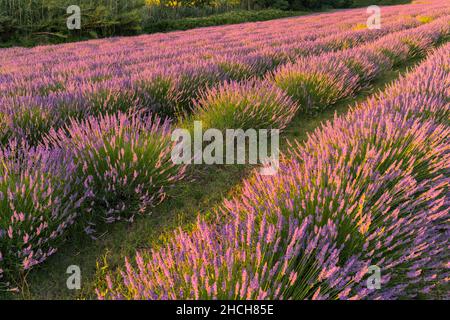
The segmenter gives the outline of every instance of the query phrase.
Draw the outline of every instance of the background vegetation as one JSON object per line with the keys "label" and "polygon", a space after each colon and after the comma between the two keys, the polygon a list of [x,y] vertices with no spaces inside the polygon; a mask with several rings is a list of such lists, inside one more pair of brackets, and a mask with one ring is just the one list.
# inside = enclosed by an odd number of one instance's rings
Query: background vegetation
{"label": "background vegetation", "polygon": [[[128,35],[135,34],[141,31],[142,9],[145,5],[145,0],[0,0],[0,40],[4,42],[11,42],[24,45],[37,42],[60,42],[82,38],[94,38],[116,35]],[[66,25],[67,17],[66,8],[75,4],[81,7],[82,30],[68,30]]]}
{"label": "background vegetation", "polygon": [[[28,46],[43,43],[55,43],[120,35],[130,35],[142,33],[161,32],[175,30],[183,30],[196,27],[253,21],[259,21],[297,15],[297,11],[313,10],[325,7],[343,7],[350,6],[353,0],[184,0],[180,1],[174,0],[0,0],[0,46],[4,47],[14,45]],[[82,30],[68,30],[66,26],[67,16],[67,7],[74,4],[80,6],[82,17]]]}
{"label": "background vegetation", "polygon": [[353,6],[356,7],[366,6],[373,5],[394,5],[411,3],[411,0],[353,0]]}

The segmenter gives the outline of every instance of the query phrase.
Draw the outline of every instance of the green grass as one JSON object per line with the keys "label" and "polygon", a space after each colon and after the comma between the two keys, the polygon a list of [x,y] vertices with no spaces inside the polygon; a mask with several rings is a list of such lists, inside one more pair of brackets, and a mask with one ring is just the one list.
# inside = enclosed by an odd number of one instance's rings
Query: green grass
{"label": "green grass", "polygon": [[[96,264],[106,258],[110,270],[123,265],[124,256],[133,256],[136,250],[157,246],[177,227],[189,228],[195,220],[198,213],[205,215],[213,208],[221,204],[224,198],[238,194],[243,179],[251,174],[252,166],[228,165],[202,166],[191,167],[189,180],[183,182],[170,192],[170,198],[154,209],[150,216],[137,218],[133,224],[121,223],[99,227],[98,234],[98,240],[93,241],[80,230],[73,229],[68,236],[66,244],[52,257],[42,265],[35,268],[21,284],[23,291],[15,294],[7,293],[0,293],[0,298],[27,299],[52,299],[95,298],[94,289],[96,285]],[[315,117],[307,116],[297,116],[288,127],[282,136],[281,149],[285,151],[288,146],[287,141],[298,140],[306,140],[308,132],[311,132],[324,121],[331,120],[335,114],[343,114],[353,105],[364,100],[373,93],[384,89],[386,85],[396,79],[420,60],[415,59],[399,69],[385,74],[368,89],[355,97],[346,99]],[[82,273],[82,291],[68,290],[66,286],[67,275],[66,270],[69,265],[79,265]]]}

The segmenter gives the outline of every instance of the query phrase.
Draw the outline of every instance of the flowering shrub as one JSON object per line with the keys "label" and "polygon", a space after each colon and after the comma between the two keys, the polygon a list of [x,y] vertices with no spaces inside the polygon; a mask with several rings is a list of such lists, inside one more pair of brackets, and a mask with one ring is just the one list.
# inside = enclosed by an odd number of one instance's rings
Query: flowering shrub
{"label": "flowering shrub", "polygon": [[[262,59],[253,59],[243,58],[239,56],[235,56],[231,57],[227,57],[217,62],[221,71],[225,74],[227,78],[237,81],[249,80],[256,76],[262,76],[270,68],[267,66],[263,68],[263,63]],[[271,62],[266,62],[266,65],[270,63]]]}
{"label": "flowering shrub", "polygon": [[209,128],[224,129],[241,128],[245,130],[250,128],[257,129],[283,129],[295,115],[298,107],[288,96],[279,89],[270,83],[257,81],[250,81],[245,83],[229,82],[205,92],[202,96],[195,104],[193,119],[202,121],[203,126]]}
{"label": "flowering shrub", "polygon": [[177,81],[176,90],[179,94],[179,97],[177,101],[177,109],[175,110],[178,114],[182,114],[192,109],[193,102],[199,95],[201,91],[208,89],[226,79],[218,66],[210,63],[199,63],[199,64],[187,67],[181,72]]}
{"label": "flowering shrub", "polygon": [[351,71],[353,73],[357,75],[359,79],[359,86],[364,87],[370,85],[371,82],[384,72],[391,70],[393,66],[389,59],[380,53],[363,47],[364,48],[358,48],[336,52],[335,58],[345,64]]}
{"label": "flowering shrub", "polygon": [[141,214],[150,206],[154,205],[164,198],[164,190],[183,176],[184,167],[175,165],[171,160],[170,156],[173,145],[170,139],[170,123],[157,117],[148,116],[141,112],[133,112],[127,114],[121,113],[103,116],[99,118],[92,117],[80,122],[72,121],[66,128],[51,131],[46,143],[63,149],[71,155],[77,168],[77,174],[80,178],[89,180],[93,190],[95,212],[104,210],[106,222],[111,222],[123,218],[131,219],[137,209]]}
{"label": "flowering shrub", "polygon": [[314,57],[301,59],[294,64],[285,65],[275,72],[273,79],[274,83],[300,104],[301,111],[308,113],[314,113],[322,111],[339,100],[352,94],[358,86],[359,78],[343,63],[333,58],[329,59],[325,56]]}
{"label": "flowering shrub", "polygon": [[57,250],[57,245],[65,231],[75,220],[82,211],[82,207],[90,195],[91,190],[85,179],[73,178],[75,166],[72,160],[64,156],[60,151],[43,148],[32,148],[23,143],[12,140],[7,147],[0,150],[0,278],[5,282],[17,280],[17,275],[26,271],[45,260]]}
{"label": "flowering shrub", "polygon": [[128,299],[281,299],[286,298],[307,299],[323,299],[336,297],[348,290],[357,279],[349,273],[359,265],[356,258],[351,260],[343,267],[337,266],[340,249],[335,245],[336,225],[328,224],[310,231],[310,219],[300,221],[291,215],[286,217],[280,212],[265,212],[262,216],[254,213],[244,216],[234,216],[234,222],[223,225],[208,224],[203,221],[198,221],[192,234],[178,230],[166,246],[157,251],[151,251],[151,258],[137,253],[136,258],[136,270],[127,259],[125,270],[121,274],[126,285],[120,290],[113,286],[113,281],[108,275],[105,287],[96,290],[100,298]]}
{"label": "flowering shrub", "polygon": [[177,104],[180,94],[176,88],[177,81],[176,80],[176,75],[171,69],[166,71],[163,71],[159,74],[155,72],[151,72],[148,74],[144,73],[139,75],[138,79],[133,79],[140,99],[139,105],[153,113],[163,116],[173,116],[177,108]]}
{"label": "flowering shrub", "polygon": [[92,116],[111,115],[120,112],[125,113],[130,110],[140,108],[140,103],[139,98],[135,92],[131,88],[131,84],[125,82],[117,81],[116,83],[108,84],[104,83],[94,86],[90,96],[87,97],[86,102],[87,114]]}

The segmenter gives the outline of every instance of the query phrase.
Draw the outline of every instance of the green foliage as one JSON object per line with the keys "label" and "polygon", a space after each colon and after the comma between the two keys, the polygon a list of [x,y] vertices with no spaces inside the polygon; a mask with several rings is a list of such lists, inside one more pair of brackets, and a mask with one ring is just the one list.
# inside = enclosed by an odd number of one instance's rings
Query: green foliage
{"label": "green foliage", "polygon": [[411,0],[353,0],[353,6],[356,7],[362,7],[372,5],[395,5],[402,4],[411,3]]}
{"label": "green foliage", "polygon": [[143,30],[148,33],[159,32],[164,32],[178,30],[186,30],[201,27],[205,27],[218,25],[233,24],[245,22],[262,21],[286,17],[298,15],[301,13],[297,12],[291,12],[272,9],[267,10],[253,11],[238,10],[206,17],[190,18],[175,20],[168,19],[153,23],[144,23]]}
{"label": "green foliage", "polygon": [[273,7],[277,9],[283,10],[287,10],[290,9],[290,5],[288,1],[286,0],[275,0],[274,3]]}
{"label": "green foliage", "polygon": [[[145,0],[100,0],[96,1],[88,0],[79,0],[75,2],[70,0],[0,0],[0,39],[4,42],[21,40],[20,42],[42,43],[51,42],[51,43],[72,40],[120,35],[127,35],[136,34],[141,30],[142,14],[145,4]],[[81,30],[68,30],[66,23],[68,15],[66,10],[69,6],[75,4],[81,8]]]}
{"label": "green foliage", "polygon": [[4,15],[0,13],[0,39],[1,41],[5,41],[11,37],[16,31],[18,27],[16,20],[11,17],[7,16]]}
{"label": "green foliage", "polygon": [[187,5],[183,2],[183,6],[171,7],[164,2],[165,1],[160,1],[160,5],[151,4],[153,5],[148,5],[144,8],[143,19],[143,24],[148,24],[158,22],[165,20],[174,20],[186,18],[192,18],[205,17],[214,15],[221,14],[239,9],[239,6],[231,4],[232,0],[223,0],[224,4],[220,4],[212,6],[197,6]]}
{"label": "green foliage", "polygon": [[247,6],[253,8],[273,8],[283,10],[294,10],[315,9],[319,9],[323,7],[330,7],[337,8],[348,7],[353,4],[353,0],[256,0],[252,1],[247,0],[241,1],[251,5]]}

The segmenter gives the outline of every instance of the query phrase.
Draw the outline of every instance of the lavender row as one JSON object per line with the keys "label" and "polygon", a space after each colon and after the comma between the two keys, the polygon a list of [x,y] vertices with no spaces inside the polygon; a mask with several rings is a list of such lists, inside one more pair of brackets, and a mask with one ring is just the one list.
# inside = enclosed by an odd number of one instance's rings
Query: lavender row
{"label": "lavender row", "polygon": [[159,118],[136,112],[129,114],[119,114],[97,118],[92,117],[80,122],[73,121],[64,129],[57,131],[53,129],[42,144],[37,147],[29,147],[23,142],[9,141],[8,146],[0,150],[0,213],[0,281],[10,289],[15,287],[20,276],[55,253],[66,235],[68,228],[74,223],[85,228],[87,234],[92,234],[97,223],[108,223],[123,219],[132,220],[135,214],[150,213],[152,208],[164,199],[166,190],[184,175],[184,167],[172,164],[170,153],[174,146],[170,138],[170,123]]}
{"label": "lavender row", "polygon": [[[82,75],[78,78],[80,82],[71,82],[66,79],[61,79],[53,83],[44,77],[42,82],[36,82],[38,87],[31,89],[32,94],[24,92],[14,87],[4,91],[13,90],[14,95],[0,98],[0,142],[4,143],[12,137],[21,139],[25,138],[32,144],[39,142],[43,134],[47,133],[51,128],[58,128],[63,126],[72,118],[81,120],[90,116],[99,116],[103,114],[113,114],[119,111],[126,112],[133,108],[144,108],[163,115],[173,115],[174,110],[188,108],[191,104],[191,99],[197,96],[201,89],[232,78],[242,80],[258,74],[262,75],[277,65],[272,59],[254,58],[257,63],[252,62],[248,63],[233,58],[233,63],[228,62],[226,67],[222,62],[205,62],[168,68],[162,72],[151,69],[142,71],[137,75],[122,75],[114,74],[113,76],[99,75],[102,81],[97,83],[86,82]],[[369,37],[364,38],[364,42],[378,37],[391,29],[387,27],[378,33],[368,30],[364,31]],[[323,52],[325,45],[319,44],[315,52],[311,46],[307,47],[311,54]],[[34,93],[41,90],[49,91],[43,95]],[[278,48],[277,54],[281,57],[281,50],[289,50],[285,48]],[[228,75],[224,74],[219,65],[227,70]],[[446,17],[431,23],[433,26]],[[305,63],[310,58],[303,58]],[[406,35],[407,30],[400,34]],[[277,56],[273,51],[271,55]],[[402,24],[402,29],[407,25]],[[253,61],[253,58],[245,57]]]}
{"label": "lavender row", "polygon": [[300,104],[302,111],[306,113],[314,113],[319,112],[340,100],[351,96],[360,89],[365,87],[382,73],[402,64],[412,58],[426,55],[427,51],[435,45],[443,41],[450,33],[450,27],[446,16],[428,25],[388,35],[374,42],[352,49],[325,54],[314,57],[302,58],[297,61],[278,68],[269,79]]}
{"label": "lavender row", "polygon": [[[36,61],[23,62],[17,59],[11,67],[6,64],[3,68],[7,70],[2,83],[3,95],[13,94],[20,95],[33,94],[46,95],[50,92],[59,90],[58,84],[63,83],[77,85],[81,85],[90,80],[94,83],[113,77],[118,78],[128,78],[134,75],[147,74],[152,71],[156,71],[170,67],[184,66],[194,63],[204,62],[209,60],[218,61],[228,58],[240,58],[240,56],[258,56],[258,52],[266,53],[267,57],[273,56],[277,52],[287,52],[287,47],[280,42],[272,43],[270,39],[266,39],[265,48],[257,44],[255,49],[245,50],[236,47],[236,45],[226,44],[227,50],[233,50],[222,54],[218,48],[223,43],[215,41],[211,52],[202,52],[198,57],[191,48],[181,56],[177,55],[166,58],[167,53],[162,57],[155,57],[147,52],[141,50],[133,54],[126,52],[119,57],[109,56],[96,56],[93,62],[89,64],[89,59],[82,60],[78,59],[71,61],[69,53],[56,57],[50,56],[53,65],[36,66]],[[310,40],[304,41],[292,41],[294,36],[290,33],[289,44],[296,46],[297,51],[301,48],[308,48],[308,53],[312,50],[316,52],[324,47],[338,48],[362,41],[366,37],[372,37],[382,35],[409,27],[417,26],[419,23],[416,18],[398,18],[392,23],[386,22],[382,30],[357,30],[326,37],[319,42]],[[437,17],[444,14],[445,9],[434,12],[432,17]],[[142,55],[145,60],[141,63],[135,59],[136,54]],[[33,83],[37,74],[46,81]],[[198,49],[205,50],[203,45]],[[279,29],[284,25],[280,24]],[[61,64],[57,63],[60,59]]]}
{"label": "lavender row", "polygon": [[[0,54],[6,66],[8,71],[23,73],[20,66],[33,67],[28,70],[33,75],[33,68],[41,74],[47,70],[60,69],[59,63],[65,63],[69,62],[82,63],[79,67],[86,66],[90,69],[100,64],[110,65],[114,61],[121,64],[145,62],[161,59],[162,55],[171,57],[188,54],[196,58],[197,52],[203,53],[204,48],[213,48],[212,52],[224,50],[233,46],[237,48],[244,48],[260,43],[265,43],[278,46],[284,43],[314,40],[330,34],[330,30],[334,32],[346,31],[355,27],[360,28],[366,21],[367,15],[364,9],[358,9],[344,12],[325,14],[257,23],[252,23],[192,30],[187,32],[177,32],[138,37],[118,38],[57,46],[47,46],[30,49],[12,49],[2,50]],[[392,17],[424,15],[428,16],[427,11],[432,15],[437,11],[443,11],[442,4],[435,0],[432,4],[389,7],[383,9],[383,22],[388,22]],[[42,56],[41,60],[36,61],[36,55]],[[328,24],[323,24],[324,18]],[[70,70],[68,65],[65,70]]]}
{"label": "lavender row", "polygon": [[265,129],[269,128],[284,129],[297,113],[319,113],[341,100],[350,97],[365,88],[369,87],[374,79],[413,58],[426,55],[432,48],[450,34],[450,27],[445,17],[424,26],[396,33],[383,37],[376,41],[356,48],[302,58],[295,62],[280,67],[260,81],[253,80],[241,82],[226,82],[218,87],[206,90],[194,104],[194,114],[186,119],[187,126],[194,120],[201,120],[205,127],[225,130],[230,128],[253,129]]}
{"label": "lavender row", "polygon": [[[146,252],[138,252],[133,262],[126,260],[125,268],[119,273],[107,274],[103,286],[97,289],[98,299],[341,299],[413,297],[419,293],[428,293],[448,276],[439,271],[448,265],[445,255],[448,249],[448,232],[442,235],[443,222],[449,218],[449,126],[441,123],[440,117],[424,117],[423,111],[448,110],[449,70],[447,60],[450,50],[448,43],[432,55],[421,66],[399,81],[376,100],[371,100],[346,115],[326,123],[312,134],[304,144],[296,143],[277,175],[272,177],[256,175],[245,181],[241,196],[225,201],[223,207],[217,211],[217,221],[207,222],[200,219],[192,232],[178,230],[163,247]],[[367,271],[372,265],[382,269],[381,290],[371,290],[366,285]],[[425,97],[434,103],[424,105]],[[434,74],[441,75],[439,81],[433,79]]]}
{"label": "lavender row", "polygon": [[[222,75],[218,68],[208,64],[196,64],[185,69],[184,76],[179,76],[180,70],[166,70],[165,75],[154,73],[145,74],[145,70],[138,78],[114,78],[97,85],[64,83],[68,90],[61,92],[55,92],[44,97],[39,95],[14,96],[3,98],[1,103],[0,124],[1,142],[5,143],[10,137],[26,138],[32,143],[38,142],[42,135],[52,128],[62,127],[71,117],[81,120],[90,116],[97,116],[103,114],[112,114],[118,111],[126,112],[131,108],[137,108],[151,105],[153,110],[160,113],[173,109],[174,105],[189,104],[191,99],[201,87],[207,84],[211,85],[226,78]],[[233,72],[246,70],[245,64],[240,65],[235,63]],[[254,74],[255,70],[250,70],[248,75]]]}
{"label": "lavender row", "polygon": [[[132,44],[139,41],[140,37],[122,39],[124,43],[113,41],[106,43],[102,42],[106,47],[104,55],[100,52],[101,48],[95,46],[84,48],[82,44],[71,45],[69,49],[53,53],[48,50],[40,50],[23,61],[16,57],[10,66],[7,62],[4,68],[9,75],[15,79],[15,85],[25,85],[33,80],[34,76],[38,74],[55,82],[60,79],[67,83],[73,76],[76,84],[84,78],[97,80],[102,77],[134,74],[139,71],[166,68],[172,65],[189,64],[204,60],[219,60],[228,57],[251,56],[266,52],[267,56],[274,55],[274,53],[300,51],[305,52],[316,51],[323,47],[329,46],[336,50],[346,46],[353,46],[368,37],[372,39],[377,35],[383,35],[409,27],[416,26],[420,24],[416,15],[425,14],[431,19],[448,14],[448,8],[440,8],[435,3],[424,7],[409,7],[403,16],[398,12],[384,7],[383,15],[384,21],[382,30],[349,30],[329,36],[331,30],[336,31],[336,25],[341,19],[345,20],[342,14],[334,15],[328,26],[321,23],[318,31],[318,23],[314,24],[308,28],[298,24],[297,20],[290,24],[283,20],[271,26],[262,35],[253,29],[247,30],[240,25],[232,35],[221,31],[221,34],[231,37],[231,40],[222,39],[212,31],[211,37],[208,32],[202,32],[198,41],[192,39],[187,35],[181,38],[183,42],[164,43],[162,47],[163,53],[154,53],[155,49],[150,37],[146,45],[152,48],[152,52]],[[347,15],[351,17],[356,15],[359,22],[364,22],[365,14],[361,11],[353,11]],[[46,53],[48,62],[37,62],[35,56],[41,53]],[[73,50],[90,52],[89,56],[71,53]],[[323,32],[326,36],[322,38],[313,37],[318,32]],[[110,50],[116,50],[121,55],[115,56]],[[237,43],[243,37],[244,47]],[[289,28],[296,28],[291,33]],[[261,29],[269,26],[261,25]],[[184,51],[180,56],[179,50]],[[320,19],[327,19],[325,15]]]}
{"label": "lavender row", "polygon": [[[298,50],[305,52],[316,51],[328,46],[337,49],[347,46],[352,46],[368,37],[372,39],[376,36],[418,25],[422,13],[432,20],[449,12],[447,7],[442,8],[442,4],[434,3],[424,6],[408,6],[397,13],[397,9],[383,8],[384,25],[381,30],[346,30],[355,26],[356,21],[363,22],[365,17],[364,11],[356,10],[346,13],[323,15],[319,19],[328,19],[329,26],[318,22],[316,18],[301,18],[257,24],[241,25],[234,27],[209,28],[202,31],[193,31],[194,37],[190,33],[172,34],[168,36],[149,36],[98,41],[102,46],[96,45],[97,41],[59,46],[44,47],[28,50],[26,56],[11,55],[12,60],[5,59],[2,68],[2,92],[18,95],[31,94],[45,95],[46,91],[59,90],[57,85],[71,83],[76,87],[82,85],[88,80],[100,81],[108,77],[120,78],[149,71],[179,65],[187,65],[201,61],[233,57],[258,55],[258,51],[272,57],[276,53]],[[335,35],[329,36],[330,30],[336,31],[341,23],[349,26]],[[42,84],[33,84],[37,78],[44,80]],[[327,35],[321,38],[316,34]],[[147,48],[152,48],[152,52],[148,52]],[[309,20],[317,21],[308,24]],[[305,19],[305,24],[299,25]],[[241,40],[244,45],[238,45]],[[48,86],[43,85],[46,81]],[[291,47],[285,45],[290,43]]]}

